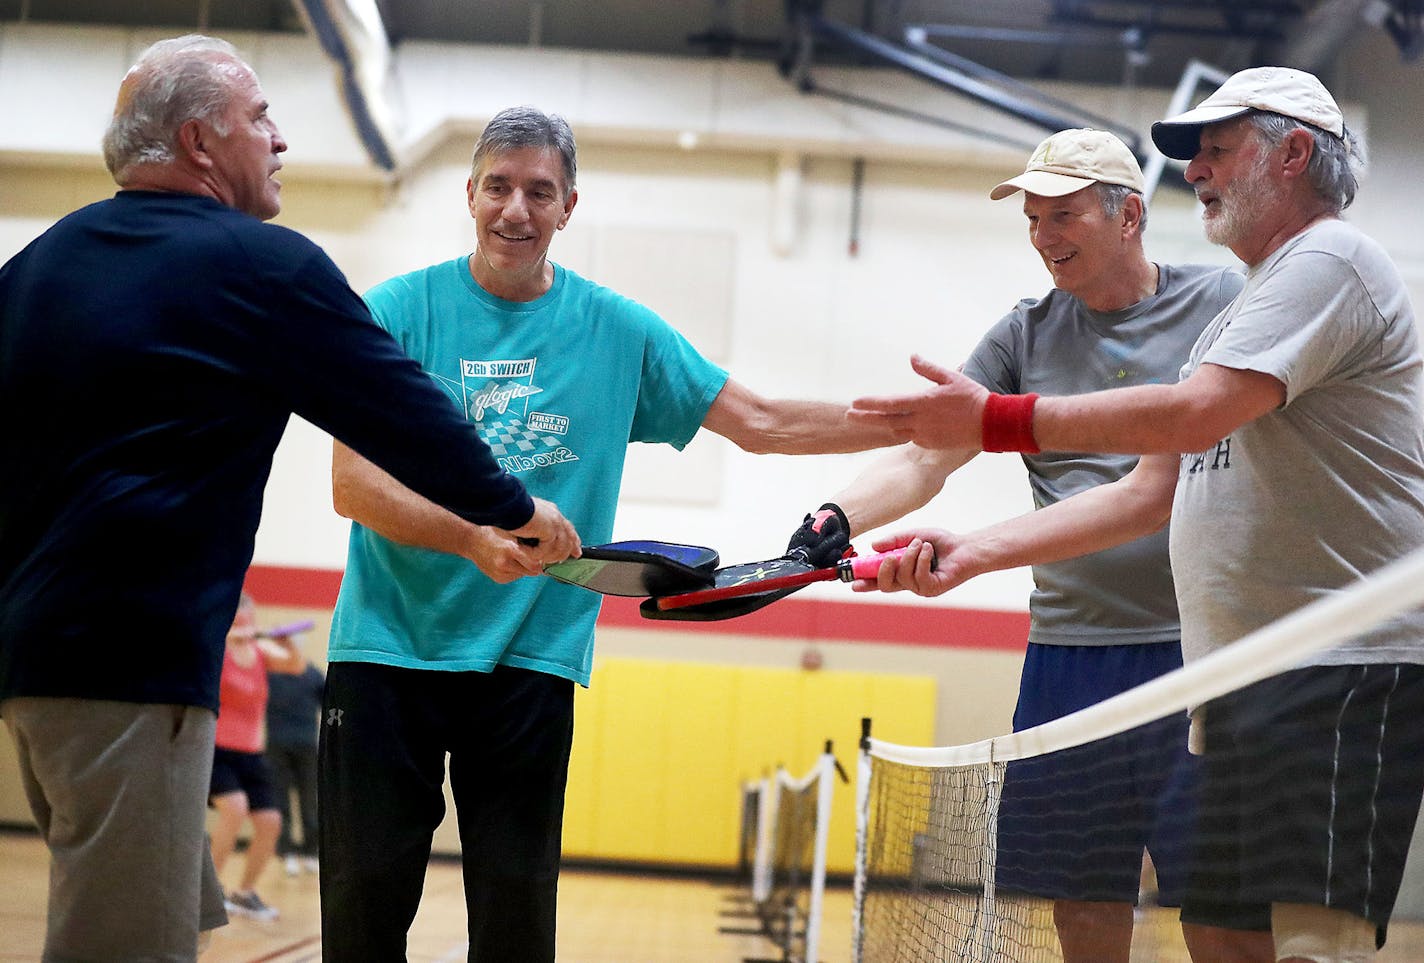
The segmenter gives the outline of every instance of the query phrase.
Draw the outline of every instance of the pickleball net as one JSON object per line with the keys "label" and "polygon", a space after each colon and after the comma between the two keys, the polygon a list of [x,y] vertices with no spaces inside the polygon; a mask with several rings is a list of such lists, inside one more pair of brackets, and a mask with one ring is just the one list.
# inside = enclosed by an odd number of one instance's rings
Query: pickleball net
{"label": "pickleball net", "polygon": [[768,778],[743,785],[743,839],[753,845],[750,879],[751,914],[757,921],[756,931],[725,929],[721,932],[756,933],[771,941],[778,951],[775,961],[817,961],[826,874],[826,859],[834,778],[837,768],[829,741],[824,752],[805,776],[794,777],[780,765]]}
{"label": "pickleball net", "polygon": [[[909,747],[872,738],[869,719],[859,758],[857,785],[857,837],[852,958],[857,963],[976,961],[980,963],[1045,963],[1062,960],[1050,895],[1061,877],[1035,875],[1044,867],[1070,873],[1085,844],[1068,828],[1074,820],[1053,815],[1095,810],[1101,818],[1125,793],[1085,762],[1074,781],[1083,791],[1063,794],[1061,776],[1051,792],[1038,789],[1039,769],[1065,770],[1084,760],[1100,759],[1102,742],[1110,739],[1115,752],[1164,752],[1158,731],[1165,725],[1180,734],[1186,710],[1296,667],[1302,660],[1424,604],[1424,550],[1285,617],[1192,664],[1091,707],[1033,729],[954,747]],[[1133,959],[1186,960],[1175,912],[1158,911],[1154,920],[1139,906],[1133,937]],[[1006,779],[1013,783],[1012,832],[1000,825]],[[1149,874],[1143,905],[1151,902]]]}

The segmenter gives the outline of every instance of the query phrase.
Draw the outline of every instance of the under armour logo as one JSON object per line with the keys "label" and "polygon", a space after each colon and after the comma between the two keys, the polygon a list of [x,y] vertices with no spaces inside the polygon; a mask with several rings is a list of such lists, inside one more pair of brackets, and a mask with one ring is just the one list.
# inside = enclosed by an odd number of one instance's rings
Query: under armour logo
{"label": "under armour logo", "polygon": [[340,726],[342,722],[342,718],[344,714],[344,710],[337,708],[331,708],[327,710],[327,717],[326,724],[329,726]]}

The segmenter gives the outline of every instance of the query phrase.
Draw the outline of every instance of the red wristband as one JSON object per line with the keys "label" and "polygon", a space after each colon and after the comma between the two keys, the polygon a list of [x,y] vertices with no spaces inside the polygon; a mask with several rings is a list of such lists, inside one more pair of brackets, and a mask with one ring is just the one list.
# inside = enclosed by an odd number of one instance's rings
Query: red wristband
{"label": "red wristband", "polygon": [[998,394],[990,393],[987,399],[982,418],[982,450],[989,452],[1011,452],[1036,453],[1040,451],[1033,434],[1033,411],[1039,395],[1033,393],[1020,395]]}

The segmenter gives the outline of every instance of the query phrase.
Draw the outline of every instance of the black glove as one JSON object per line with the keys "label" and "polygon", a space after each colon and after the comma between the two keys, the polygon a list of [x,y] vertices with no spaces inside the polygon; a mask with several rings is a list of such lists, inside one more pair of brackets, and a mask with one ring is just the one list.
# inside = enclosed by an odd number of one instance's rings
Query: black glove
{"label": "black glove", "polygon": [[793,534],[787,546],[787,555],[799,555],[815,568],[825,568],[833,565],[851,551],[848,519],[839,506],[832,503],[826,503],[815,513],[806,516],[802,524]]}

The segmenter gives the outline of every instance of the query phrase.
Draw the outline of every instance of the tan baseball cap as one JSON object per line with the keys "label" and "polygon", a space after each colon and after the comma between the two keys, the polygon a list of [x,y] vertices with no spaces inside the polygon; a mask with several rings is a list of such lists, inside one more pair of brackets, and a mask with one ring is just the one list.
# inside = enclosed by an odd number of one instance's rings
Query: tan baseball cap
{"label": "tan baseball cap", "polygon": [[1190,111],[1153,123],[1150,136],[1165,156],[1188,161],[1199,151],[1201,129],[1207,125],[1241,115],[1253,109],[1278,114],[1309,124],[1343,138],[1344,134],[1343,115],[1332,96],[1314,75],[1294,68],[1266,66],[1243,70],[1229,77],[1219,89]]}
{"label": "tan baseball cap", "polygon": [[1091,129],[1070,129],[1054,134],[1040,143],[1031,156],[1023,174],[998,184],[989,194],[992,200],[1003,199],[1021,190],[1042,196],[1055,197],[1067,195],[1099,182],[1126,186],[1138,191],[1144,191],[1144,178],[1136,158],[1124,142],[1112,133]]}

